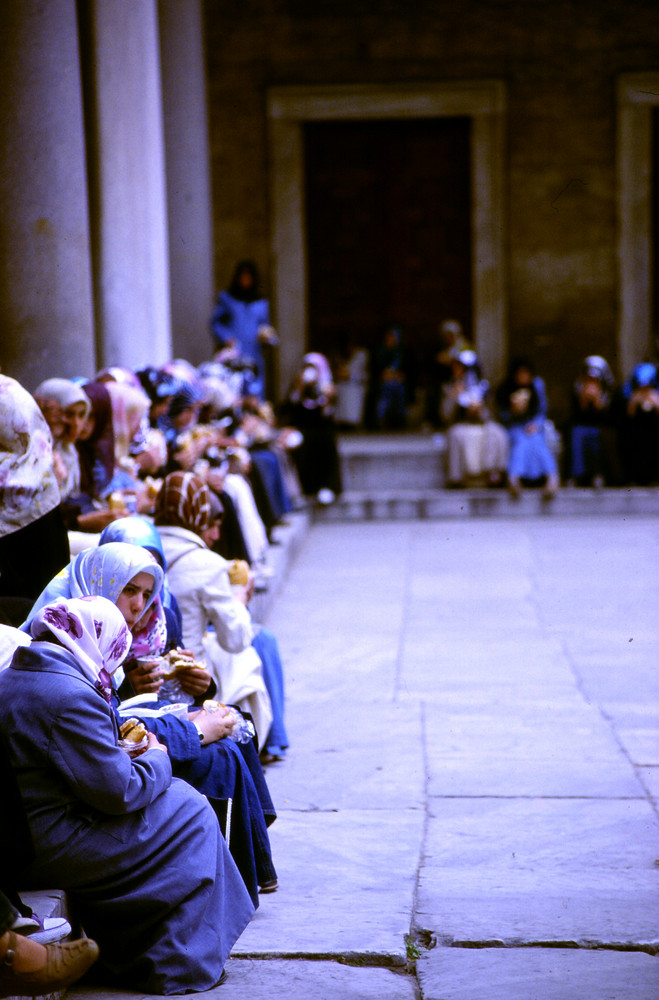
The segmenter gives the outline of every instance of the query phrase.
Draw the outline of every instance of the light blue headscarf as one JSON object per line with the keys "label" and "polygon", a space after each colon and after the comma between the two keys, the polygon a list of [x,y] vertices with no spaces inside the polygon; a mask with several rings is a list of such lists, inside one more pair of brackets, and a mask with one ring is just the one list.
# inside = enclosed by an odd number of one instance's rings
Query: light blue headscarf
{"label": "light blue headscarf", "polygon": [[137,514],[118,518],[105,527],[99,538],[99,546],[114,542],[122,542],[140,546],[154,555],[165,573],[160,594],[160,598],[164,606],[172,609],[174,605],[167,581],[166,572],[167,566],[165,554],[160,535],[157,528],[149,521]]}
{"label": "light blue headscarf", "polygon": [[26,622],[20,628],[29,633],[32,620],[39,609],[61,597],[102,596],[115,603],[130,580],[142,571],[149,574],[154,578],[154,589],[139,621],[133,629],[134,633],[149,617],[149,610],[154,603],[162,586],[164,572],[152,554],[141,546],[120,542],[114,542],[86,550],[78,554],[46,587],[37,599]]}

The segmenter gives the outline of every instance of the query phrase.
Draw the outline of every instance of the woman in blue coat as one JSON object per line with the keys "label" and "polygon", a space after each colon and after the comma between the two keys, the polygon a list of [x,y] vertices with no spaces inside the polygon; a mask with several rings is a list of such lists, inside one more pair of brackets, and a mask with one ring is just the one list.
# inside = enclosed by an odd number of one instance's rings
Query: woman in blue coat
{"label": "woman in blue coat", "polygon": [[[243,745],[225,737],[230,729],[223,728],[219,713],[212,715],[202,712],[195,714],[191,703],[191,718],[166,714],[161,717],[142,716],[139,705],[130,710],[167,746],[174,774],[190,783],[213,802],[230,798],[233,804],[231,850],[254,904],[258,904],[259,887],[272,891],[277,882],[277,874],[273,863],[267,828],[277,817],[255,749],[250,743]],[[118,607],[131,630],[131,646],[125,662],[128,666],[132,657],[143,654],[157,656],[168,647],[168,621],[161,599],[164,572],[152,552],[159,548],[152,543],[150,550],[136,544],[112,541],[80,553],[49,585],[37,600],[23,629],[28,631],[38,609],[60,597],[104,596]],[[212,678],[205,670],[195,667],[185,672],[191,676],[181,681],[192,692],[198,690],[210,698],[215,692],[206,690]],[[139,692],[158,690],[162,684],[162,677],[152,683],[140,683]],[[134,528],[132,538],[138,538],[137,518],[125,518]],[[138,666],[128,673],[128,680],[143,669]],[[149,703],[142,707],[153,709],[163,705]],[[186,700],[185,692],[175,700]]]}
{"label": "woman in blue coat", "polygon": [[226,958],[255,911],[207,799],[184,782],[173,777],[167,748],[151,733],[141,756],[133,758],[119,745],[119,730],[112,704],[112,676],[130,648],[130,634],[120,610],[104,597],[61,599],[42,608],[31,622],[32,645],[18,649],[9,669],[0,674],[0,727],[7,736],[34,844],[35,859],[25,872],[31,886],[64,888],[70,893],[84,928],[100,945],[99,965],[109,980],[130,990],[169,995],[208,990],[219,982]]}
{"label": "woman in blue coat", "polygon": [[255,376],[249,385],[246,393],[264,399],[266,384],[265,362],[262,347],[264,343],[276,345],[277,341],[275,330],[270,326],[269,303],[260,293],[258,272],[255,264],[248,259],[237,264],[229,288],[219,293],[211,321],[211,332],[217,352],[229,347],[234,348],[242,361],[254,366]]}

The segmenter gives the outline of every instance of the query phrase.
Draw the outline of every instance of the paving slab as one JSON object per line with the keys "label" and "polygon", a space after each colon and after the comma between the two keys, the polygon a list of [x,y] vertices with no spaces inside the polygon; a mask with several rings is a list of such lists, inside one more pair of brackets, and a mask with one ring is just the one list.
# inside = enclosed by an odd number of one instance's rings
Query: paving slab
{"label": "paving slab", "polygon": [[323,957],[350,954],[385,957],[388,962],[406,963],[405,935],[409,933],[424,818],[421,810],[377,811],[356,810],[295,812],[284,809],[270,831],[280,887],[274,895],[262,897],[260,908],[234,948],[233,954],[280,956],[294,955]]}
{"label": "paving slab", "polygon": [[[351,966],[327,961],[229,959],[226,964],[227,978],[225,983],[202,994],[205,1000],[305,1000],[316,996],[322,1000],[417,1000],[416,979],[402,971],[385,968],[368,968]],[[111,990],[99,990],[88,987],[75,987],[67,992],[67,1000],[136,1000],[139,995]]]}
{"label": "paving slab", "polygon": [[416,921],[443,941],[529,943],[553,941],[598,942],[621,945],[658,942],[659,870],[655,863],[658,838],[657,816],[647,800],[461,799],[432,799],[418,895]]}
{"label": "paving slab", "polygon": [[424,954],[416,965],[423,1000],[655,1000],[659,994],[659,958],[645,954],[620,951],[528,948],[519,949],[499,948],[478,949],[438,948]]}
{"label": "paving slab", "polygon": [[[337,741],[337,714],[322,704],[304,705],[304,725],[299,727],[301,739],[304,727],[314,729],[314,747],[301,754],[292,749],[286,761],[267,768],[267,779],[273,797],[285,810],[334,809],[363,809],[368,807],[379,810],[424,809],[426,777],[421,735],[421,706],[417,703],[409,704],[374,701],[362,705],[341,722],[340,737]],[[373,740],[373,732],[396,734],[392,739]],[[298,736],[298,725],[291,726],[291,739],[294,746]]]}

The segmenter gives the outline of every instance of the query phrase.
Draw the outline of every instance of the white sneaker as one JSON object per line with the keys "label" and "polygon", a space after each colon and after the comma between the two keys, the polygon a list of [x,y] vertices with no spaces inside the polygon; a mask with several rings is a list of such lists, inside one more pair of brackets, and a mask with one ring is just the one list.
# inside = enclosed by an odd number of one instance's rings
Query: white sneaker
{"label": "white sneaker", "polygon": [[17,933],[43,945],[64,940],[72,933],[72,927],[64,917],[52,917],[43,919],[26,917],[19,917],[11,929]]}

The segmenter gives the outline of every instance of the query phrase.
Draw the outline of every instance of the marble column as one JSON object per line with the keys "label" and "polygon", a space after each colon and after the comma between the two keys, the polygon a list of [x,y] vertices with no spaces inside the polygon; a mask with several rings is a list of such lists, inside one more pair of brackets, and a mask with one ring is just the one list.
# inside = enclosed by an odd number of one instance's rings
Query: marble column
{"label": "marble column", "polygon": [[148,363],[160,364],[171,358],[171,341],[165,175],[159,44],[156,0],[91,0],[82,9],[87,72],[88,131],[96,313],[100,365],[115,364],[136,368]]}
{"label": "marble column", "polygon": [[213,266],[213,227],[204,42],[201,0],[158,0],[159,12],[169,235],[169,256],[173,352],[197,364],[210,357],[212,346],[209,331],[209,318],[215,296]]}
{"label": "marble column", "polygon": [[15,377],[31,391],[46,376],[91,375],[95,368],[87,190],[76,0],[49,0],[48,4],[29,0],[3,0],[0,11],[0,365],[4,373]]}

